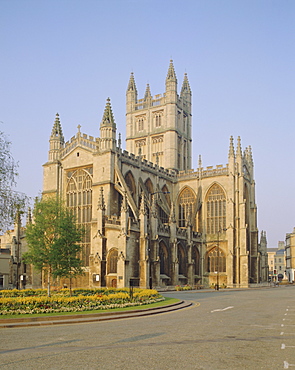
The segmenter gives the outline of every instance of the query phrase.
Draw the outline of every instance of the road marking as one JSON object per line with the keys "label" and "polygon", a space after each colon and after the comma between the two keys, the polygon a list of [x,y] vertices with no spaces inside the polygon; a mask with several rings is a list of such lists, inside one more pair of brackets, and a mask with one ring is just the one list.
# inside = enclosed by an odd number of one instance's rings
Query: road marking
{"label": "road marking", "polygon": [[295,366],[295,364],[290,364],[286,361],[284,361],[284,369],[286,369],[290,367],[291,366]]}
{"label": "road marking", "polygon": [[277,330],[277,327],[269,326],[265,325],[251,324],[252,327],[257,327],[266,329]]}
{"label": "road marking", "polygon": [[294,333],[291,333],[281,332],[280,335],[285,335],[283,334],[290,335],[294,335]]}
{"label": "road marking", "polygon": [[295,346],[287,346],[284,344],[282,344],[281,347],[281,349],[291,348],[295,348]]}
{"label": "road marking", "polygon": [[216,309],[211,311],[211,313],[215,312],[219,312],[234,308],[234,306],[230,306],[222,309]]}

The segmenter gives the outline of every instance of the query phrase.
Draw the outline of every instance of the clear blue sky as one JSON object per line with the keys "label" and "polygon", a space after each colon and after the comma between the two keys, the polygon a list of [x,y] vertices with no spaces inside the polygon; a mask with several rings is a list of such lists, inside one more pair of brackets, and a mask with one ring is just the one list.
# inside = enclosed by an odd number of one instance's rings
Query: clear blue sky
{"label": "clear blue sky", "polygon": [[143,97],[146,85],[150,83],[152,95],[164,92],[167,69],[172,57],[180,86],[186,71],[193,94],[193,167],[197,167],[198,155],[202,154],[203,166],[226,164],[230,136],[241,136],[243,148],[251,144],[254,157],[259,230],[267,231],[268,247],[275,247],[295,225],[295,173],[294,169],[295,113],[295,0],[264,1],[182,0],[95,0],[0,0],[0,44],[1,50],[0,89],[0,127],[10,138],[14,157],[19,163],[18,189],[33,197],[42,191],[42,166],[47,160],[50,135],[56,113],[59,113],[66,141],[76,134],[78,124],[82,125],[81,132],[97,137],[106,99],[110,96],[118,129],[125,138],[125,95],[130,73],[134,71],[139,97]]}

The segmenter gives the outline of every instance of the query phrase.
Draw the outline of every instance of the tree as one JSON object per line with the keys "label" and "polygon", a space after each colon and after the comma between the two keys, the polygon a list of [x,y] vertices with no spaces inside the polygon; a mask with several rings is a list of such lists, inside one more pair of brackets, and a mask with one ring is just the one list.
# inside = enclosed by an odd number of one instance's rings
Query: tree
{"label": "tree", "polygon": [[27,226],[26,235],[29,251],[23,255],[25,262],[33,264],[38,271],[46,271],[47,275],[47,280],[48,296],[50,296],[50,282],[51,276],[55,277],[60,276],[71,278],[83,273],[82,262],[79,258],[79,253],[82,247],[78,244],[82,241],[83,232],[80,227],[76,225],[75,218],[60,200],[53,198],[45,198],[41,200],[37,198],[35,204],[33,215],[34,222]]}
{"label": "tree", "polygon": [[16,178],[18,175],[17,171],[18,165],[14,160],[11,152],[10,147],[11,143],[7,139],[4,133],[0,131],[0,231],[4,231],[9,228],[12,224],[17,210],[22,211],[28,202],[28,198],[23,194],[19,192],[13,190],[13,188],[16,184]]}
{"label": "tree", "polygon": [[75,217],[71,211],[66,208],[62,210],[62,217],[60,217],[58,225],[58,239],[57,239],[53,250],[54,256],[53,276],[60,277],[69,278],[70,284],[70,295],[72,295],[72,278],[84,274],[82,260],[78,257],[81,252],[81,245],[77,244],[82,241],[84,230],[76,225]]}

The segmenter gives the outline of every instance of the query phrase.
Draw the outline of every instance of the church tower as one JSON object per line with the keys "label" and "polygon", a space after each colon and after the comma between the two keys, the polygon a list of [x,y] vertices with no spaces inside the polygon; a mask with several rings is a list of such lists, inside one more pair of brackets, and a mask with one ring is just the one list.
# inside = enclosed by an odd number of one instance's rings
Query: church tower
{"label": "church tower", "polygon": [[191,168],[191,145],[192,141],[191,134],[191,98],[192,94],[186,73],[183,82],[180,97],[177,92],[177,79],[172,59],[170,63],[165,83],[166,87],[165,93],[152,96],[150,87],[148,83],[143,99],[137,100],[137,91],[133,72],[131,75],[126,94],[126,145],[129,152],[139,155],[143,158],[165,168],[179,171],[183,170],[187,170]]}
{"label": "church tower", "polygon": [[43,193],[47,193],[60,195],[62,187],[62,168],[60,158],[61,160],[61,152],[65,145],[64,138],[60,121],[59,115],[57,112],[55,120],[49,140],[49,145],[48,162],[43,165],[44,172],[43,183]]}

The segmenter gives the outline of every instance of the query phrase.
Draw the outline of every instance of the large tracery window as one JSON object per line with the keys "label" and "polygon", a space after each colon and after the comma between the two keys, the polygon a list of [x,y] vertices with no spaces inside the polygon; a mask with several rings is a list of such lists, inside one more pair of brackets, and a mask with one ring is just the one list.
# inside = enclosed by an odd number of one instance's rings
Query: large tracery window
{"label": "large tracery window", "polygon": [[195,201],[195,197],[193,193],[189,188],[185,188],[181,193],[179,197],[179,212],[178,216],[179,220],[179,227],[185,227],[188,217],[192,217],[193,215],[194,205]]}
{"label": "large tracery window", "polygon": [[209,252],[208,257],[208,272],[226,272],[226,260],[225,255],[221,249],[216,247]]}
{"label": "large tracery window", "polygon": [[224,192],[220,186],[216,184],[214,184],[209,191],[207,197],[206,201],[207,205],[207,234],[216,234],[220,232],[226,228],[226,200]]}
{"label": "large tracery window", "polygon": [[92,168],[86,168],[74,171],[70,171],[66,174],[68,179],[66,192],[67,206],[72,210],[76,217],[77,223],[85,228],[85,233],[81,244],[82,246],[82,255],[81,257],[85,266],[89,266],[90,244],[90,235],[92,212]]}

